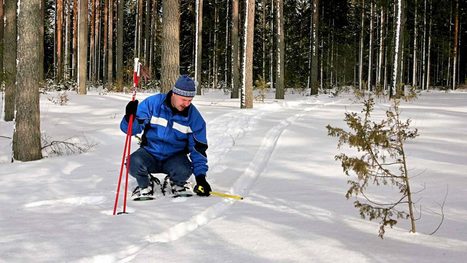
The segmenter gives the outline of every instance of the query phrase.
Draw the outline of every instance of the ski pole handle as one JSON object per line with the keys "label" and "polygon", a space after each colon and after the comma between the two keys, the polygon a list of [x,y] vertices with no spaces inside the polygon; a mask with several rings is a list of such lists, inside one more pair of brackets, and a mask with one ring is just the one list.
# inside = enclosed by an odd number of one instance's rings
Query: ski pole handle
{"label": "ski pole handle", "polygon": [[132,100],[135,100],[136,94],[136,90],[139,84],[140,74],[141,63],[139,62],[139,58],[134,58],[134,64],[133,81],[133,91]]}

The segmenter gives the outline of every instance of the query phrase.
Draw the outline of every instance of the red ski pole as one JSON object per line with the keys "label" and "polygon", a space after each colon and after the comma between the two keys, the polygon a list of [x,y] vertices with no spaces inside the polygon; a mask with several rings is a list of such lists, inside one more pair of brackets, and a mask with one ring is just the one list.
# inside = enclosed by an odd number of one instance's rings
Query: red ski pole
{"label": "red ski pole", "polygon": [[[130,165],[131,142],[133,121],[135,116],[133,114],[129,116],[128,130],[127,130],[124,148],[120,170],[115,200],[113,212],[113,215],[116,215],[116,211],[118,203],[119,195],[120,191],[123,172],[125,165],[125,160],[126,162],[125,185],[124,195],[123,212],[120,212],[117,214],[126,213],[127,190],[128,188],[128,176]],[[140,74],[140,66],[139,59],[135,58],[134,62],[135,62],[133,78],[133,86],[132,101],[134,101],[136,96],[136,89],[138,85]]]}

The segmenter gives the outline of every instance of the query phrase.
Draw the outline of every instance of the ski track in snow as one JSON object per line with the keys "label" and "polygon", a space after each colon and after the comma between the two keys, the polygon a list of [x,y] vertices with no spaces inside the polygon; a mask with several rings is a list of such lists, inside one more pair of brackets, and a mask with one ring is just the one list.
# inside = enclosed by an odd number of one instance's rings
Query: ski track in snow
{"label": "ski track in snow", "polygon": [[243,137],[248,131],[252,130],[252,128],[265,113],[263,112],[260,113],[251,111],[252,112],[242,112],[237,111],[225,114],[224,114],[217,117],[208,123],[208,141],[211,146],[210,149],[209,166],[214,168],[221,158],[234,147],[236,139]]}
{"label": "ski track in snow", "polygon": [[[299,110],[299,112],[281,121],[270,129],[265,135],[257,151],[245,170],[234,183],[229,192],[236,195],[247,196],[257,179],[266,167],[279,139],[284,131],[294,122],[308,112],[315,108],[325,106],[329,104],[321,101],[316,101],[312,103],[305,101],[301,101],[301,103],[291,103],[284,102],[277,108],[284,108],[292,110]],[[208,139],[210,138],[211,151],[210,166],[214,167],[235,145],[236,140],[241,138],[254,129],[255,125],[269,112],[250,110],[252,111],[236,110],[219,116],[208,122],[209,128]],[[175,241],[194,231],[198,228],[208,223],[221,215],[237,201],[230,199],[222,199],[220,201],[200,212],[184,222],[181,222],[159,233],[154,233],[150,234],[143,239],[139,245],[134,245],[130,248],[116,254],[100,255],[97,257],[86,258],[85,261],[96,261],[107,260],[123,262],[128,262],[132,260],[137,256],[139,252],[145,249],[154,243],[166,243]],[[76,206],[101,204],[105,202],[105,196],[87,196],[53,200],[45,200],[26,204],[25,208],[35,208],[45,206],[67,206],[72,205]],[[335,103],[335,100],[329,103]]]}
{"label": "ski track in snow", "polygon": [[[237,195],[246,196],[249,192],[257,178],[258,178],[266,167],[280,137],[284,130],[306,113],[315,108],[325,106],[329,103],[322,103],[318,102],[319,103],[307,104],[312,106],[304,108],[298,113],[282,121],[268,131],[262,141],[260,146],[253,159],[240,177],[236,181],[233,185],[230,192]],[[213,205],[186,221],[178,224],[161,233],[149,234],[145,239],[151,243],[164,243],[174,241],[184,236],[218,217],[232,205],[235,201],[228,199],[225,199]],[[237,111],[236,113],[223,115],[213,120],[211,126],[221,127],[217,125],[227,125],[233,127],[238,127],[239,122],[243,124],[242,120],[246,115],[242,114],[240,117]],[[235,134],[224,134],[219,136],[215,136],[219,142],[227,142],[226,137],[233,137],[235,138],[243,136],[244,132],[233,129]],[[264,113],[252,112],[256,114],[247,126],[247,130],[251,128],[252,123],[256,123],[256,119],[261,118]],[[216,161],[217,161],[234,146],[233,144],[229,147],[218,147],[224,150],[221,155],[218,155]],[[235,116],[235,120],[230,119],[228,115]],[[287,108],[295,108],[288,105],[283,105]],[[228,129],[223,128],[220,130],[224,131]],[[219,145],[214,144],[214,148]],[[227,130],[232,131],[232,129]]]}

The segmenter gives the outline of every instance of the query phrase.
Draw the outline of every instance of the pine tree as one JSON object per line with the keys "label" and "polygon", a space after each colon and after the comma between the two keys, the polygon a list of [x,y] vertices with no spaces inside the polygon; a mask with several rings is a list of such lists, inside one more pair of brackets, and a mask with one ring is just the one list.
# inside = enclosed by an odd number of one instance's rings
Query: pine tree
{"label": "pine tree", "polygon": [[42,158],[41,149],[40,115],[39,104],[39,89],[43,82],[43,57],[38,55],[43,48],[43,30],[36,30],[43,27],[43,22],[41,12],[43,8],[42,4],[42,0],[32,0],[28,1],[21,1],[19,6],[18,25],[18,48],[17,65],[18,69],[17,74],[17,103],[16,124],[13,139],[13,147],[14,159],[22,161],[30,161]]}
{"label": "pine tree", "polygon": [[[398,99],[392,100],[392,107],[386,111],[386,117],[378,122],[373,120],[372,115],[374,108],[374,99],[370,97],[364,100],[363,107],[360,115],[354,112],[346,113],[344,120],[350,130],[327,126],[329,136],[338,137],[338,147],[340,148],[344,145],[357,150],[356,155],[341,153],[335,156],[336,160],[341,162],[344,173],[351,178],[347,183],[351,185],[346,194],[347,199],[355,197],[354,205],[359,211],[361,216],[370,220],[380,220],[379,236],[383,238],[386,226],[393,227],[399,218],[410,219],[411,227],[411,232],[416,232],[415,220],[412,197],[412,192],[409,181],[407,157],[404,146],[406,140],[415,138],[418,134],[418,130],[410,127],[410,119],[405,121],[401,119]],[[382,187],[394,194],[385,196],[381,201],[383,191]],[[403,205],[407,205],[406,209],[399,209]]]}

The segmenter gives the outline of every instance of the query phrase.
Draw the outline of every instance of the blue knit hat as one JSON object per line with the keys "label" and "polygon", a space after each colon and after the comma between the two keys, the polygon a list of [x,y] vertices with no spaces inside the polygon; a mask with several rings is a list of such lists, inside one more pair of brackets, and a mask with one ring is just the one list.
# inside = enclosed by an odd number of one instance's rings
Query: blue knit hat
{"label": "blue knit hat", "polygon": [[174,86],[172,89],[172,92],[178,95],[186,97],[194,97],[196,94],[196,90],[195,83],[190,77],[186,75],[183,75],[179,77]]}

